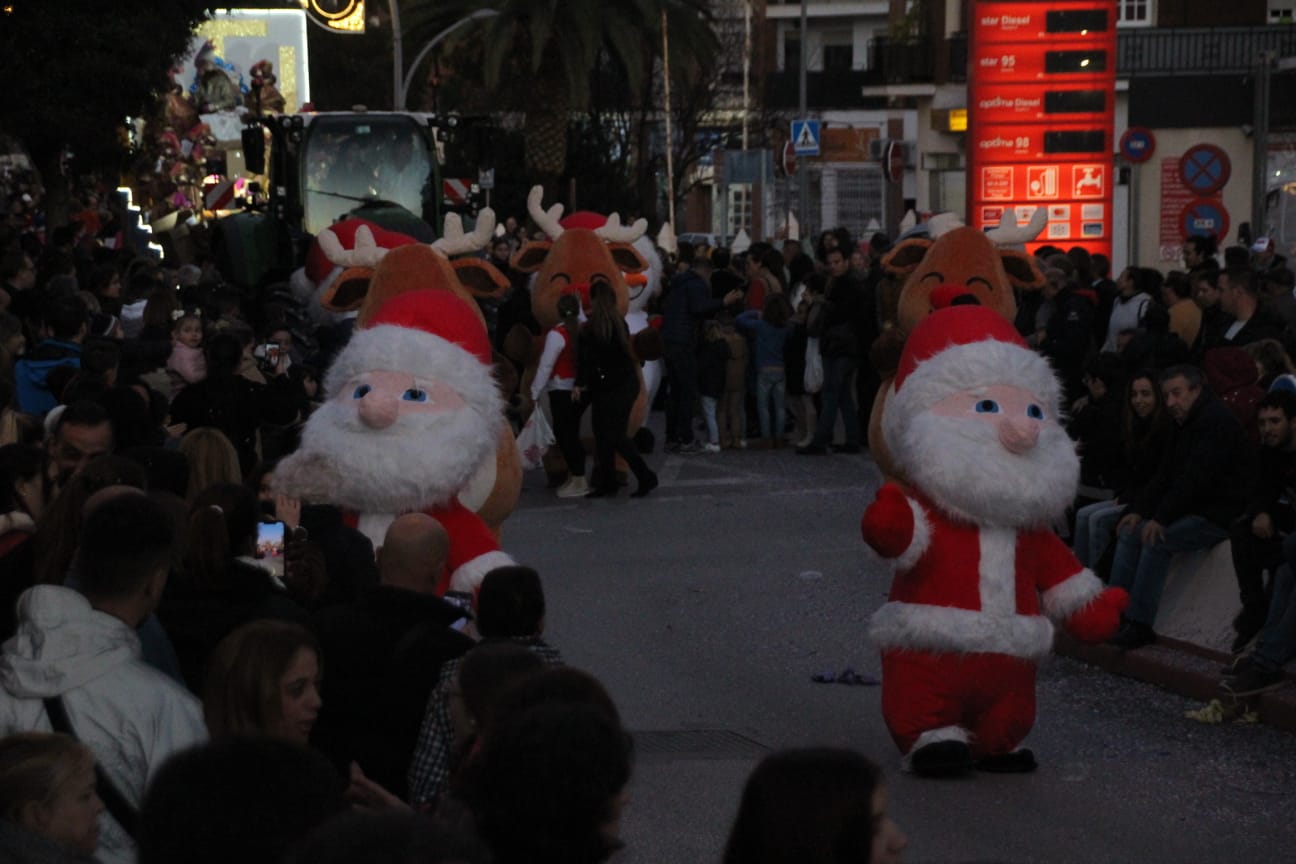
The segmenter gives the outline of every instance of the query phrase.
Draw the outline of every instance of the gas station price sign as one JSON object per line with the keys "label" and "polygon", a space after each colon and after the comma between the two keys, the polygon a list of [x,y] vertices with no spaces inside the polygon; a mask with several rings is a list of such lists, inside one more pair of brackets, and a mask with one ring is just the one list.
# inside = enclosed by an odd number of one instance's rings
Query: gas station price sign
{"label": "gas station price sign", "polygon": [[1048,209],[1048,222],[1036,244],[1049,243],[1066,248],[1077,246],[1111,255],[1116,36],[1116,0],[970,0],[968,140],[969,224],[981,228],[997,225],[1006,208],[1013,207],[1023,225],[1038,206]]}

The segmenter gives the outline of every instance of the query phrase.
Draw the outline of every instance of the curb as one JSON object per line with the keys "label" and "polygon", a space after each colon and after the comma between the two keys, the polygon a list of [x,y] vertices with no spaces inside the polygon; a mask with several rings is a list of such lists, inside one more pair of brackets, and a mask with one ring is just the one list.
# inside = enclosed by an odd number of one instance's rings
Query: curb
{"label": "curb", "polygon": [[[1232,659],[1229,655],[1203,648],[1197,645],[1160,636],[1155,644],[1130,651],[1103,644],[1091,645],[1080,643],[1064,634],[1060,634],[1055,648],[1057,653],[1100,668],[1114,674],[1139,680],[1204,703],[1217,699],[1227,705],[1231,698],[1221,693],[1217,686],[1223,677],[1221,670]],[[1296,683],[1290,677],[1284,686],[1248,699],[1246,709],[1258,712],[1260,722],[1296,734]]]}

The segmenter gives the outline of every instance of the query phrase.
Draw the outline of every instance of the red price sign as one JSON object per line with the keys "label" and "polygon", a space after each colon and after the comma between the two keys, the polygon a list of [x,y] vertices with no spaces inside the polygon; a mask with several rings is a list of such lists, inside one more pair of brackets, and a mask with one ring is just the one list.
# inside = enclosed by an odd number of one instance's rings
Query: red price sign
{"label": "red price sign", "polygon": [[1113,171],[1116,33],[1114,4],[1109,0],[970,0],[968,181],[969,224],[988,228],[1011,206],[1029,214],[1037,205],[1047,208],[1048,220],[1040,242],[1065,242],[1110,254]]}

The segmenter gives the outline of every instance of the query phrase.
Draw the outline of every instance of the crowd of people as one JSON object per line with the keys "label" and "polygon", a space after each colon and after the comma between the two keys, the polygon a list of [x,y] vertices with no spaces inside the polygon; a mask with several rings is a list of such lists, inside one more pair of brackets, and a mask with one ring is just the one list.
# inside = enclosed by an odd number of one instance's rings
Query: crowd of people
{"label": "crowd of people", "polygon": [[[353,861],[380,847],[443,861],[598,862],[615,852],[634,752],[613,700],[594,677],[568,667],[545,639],[541,578],[525,566],[498,568],[484,579],[473,615],[437,596],[446,561],[446,531],[422,513],[397,517],[379,545],[346,525],[338,509],[276,495],[273,474],[322,396],[318,381],[347,332],[314,325],[286,295],[245,296],[202,262],[172,268],[129,250],[93,190],[72,225],[46,230],[37,184],[10,181],[0,239],[0,610],[0,847],[33,850],[12,860]],[[1296,497],[1296,308],[1292,272],[1267,243],[1218,251],[1209,239],[1192,239],[1181,272],[1130,266],[1113,281],[1102,256],[1045,247],[1036,253],[1046,285],[1020,295],[1016,328],[1053,363],[1068,392],[1070,430],[1082,453],[1082,489],[1070,531],[1077,556],[1133,599],[1115,644],[1132,649],[1150,643],[1171,555],[1231,538],[1240,594],[1235,661],[1221,686],[1240,697],[1275,686],[1296,649]],[[808,246],[759,242],[741,253],[679,243],[658,299],[668,453],[792,447],[802,456],[861,452],[881,374],[869,349],[893,320],[897,286],[882,265],[887,236],[860,241],[838,228]],[[510,405],[515,429],[545,396],[570,476],[558,495],[615,495],[620,456],[643,497],[659,484],[628,428],[641,362],[610,288],[594,285],[588,308],[563,297],[557,326],[542,334],[530,313],[525,277],[507,266],[522,229],[510,227],[486,252],[511,283],[505,296],[480,302],[496,350],[518,323],[543,347],[529,393]],[[889,817],[879,769],[856,752],[808,749],[771,755],[750,778],[724,856],[729,864],[898,859],[906,841]],[[596,444],[590,461],[580,435],[580,416],[589,406]]]}
{"label": "crowd of people", "polygon": [[[890,243],[882,233],[858,244],[841,228],[821,234],[809,254],[798,240],[755,243],[741,253],[681,243],[660,303],[666,372],[666,448],[671,453],[714,453],[724,449],[770,449],[794,445],[800,455],[861,452],[870,408],[880,380],[869,358],[869,349],[888,320],[885,299],[886,276],[880,259]],[[706,438],[698,441],[696,421],[700,407]]]}
{"label": "crowd of people", "polygon": [[[442,524],[419,512],[397,517],[378,545],[347,525],[338,509],[276,494],[273,474],[321,398],[317,379],[346,335],[315,328],[288,297],[248,298],[203,262],[170,268],[124,247],[110,211],[47,231],[37,183],[9,178],[0,244],[0,713],[0,862],[329,862],[391,860],[572,864],[603,861],[621,847],[619,824],[633,767],[633,742],[611,697],[596,677],[569,667],[544,639],[545,602],[539,574],[519,565],[488,572],[470,613],[439,596],[450,541]],[[748,784],[724,857],[735,864],[816,860],[897,861],[907,841],[890,817],[878,766],[851,750],[781,751],[761,765]],[[591,405],[597,444],[590,495],[613,493],[613,454],[626,460],[646,496],[658,481],[625,431],[637,387],[636,359],[613,293],[595,289],[589,310],[565,309],[550,380],[569,379],[568,402]],[[584,450],[563,418],[562,388],[547,389],[575,477],[583,476]],[[508,297],[482,304],[493,338],[527,313]],[[760,343],[780,344],[785,317],[735,315]],[[769,385],[765,429],[780,429],[783,410]],[[767,310],[786,306],[771,278]],[[83,190],[86,209],[99,207],[97,196]]]}

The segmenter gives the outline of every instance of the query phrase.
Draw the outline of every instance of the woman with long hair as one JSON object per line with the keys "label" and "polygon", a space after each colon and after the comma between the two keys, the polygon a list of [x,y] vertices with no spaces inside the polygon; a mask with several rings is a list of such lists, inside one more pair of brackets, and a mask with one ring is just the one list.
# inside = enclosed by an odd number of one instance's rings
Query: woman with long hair
{"label": "woman with long hair", "polygon": [[241,484],[243,480],[238,454],[228,438],[215,427],[201,427],[187,432],[181,440],[179,450],[186,458],[189,467],[187,500],[191,502],[203,491],[216,484]]}
{"label": "woman with long hair", "polygon": [[812,748],[780,751],[765,758],[748,778],[724,854],[723,864],[898,864],[908,839],[887,813],[887,790],[880,767],[862,755],[846,749]]}
{"label": "woman with long hair", "polygon": [[1110,485],[1117,492],[1113,498],[1088,505],[1077,510],[1073,550],[1082,564],[1091,568],[1097,567],[1114,535],[1114,529],[1126,507],[1150,480],[1157,469],[1160,455],[1168,441],[1170,430],[1169,418],[1160,399],[1157,373],[1146,370],[1135,373],[1127,380],[1120,424],[1121,431],[1120,458],[1116,460]]}
{"label": "woman with long hair", "polygon": [[317,640],[303,625],[284,621],[258,620],[239,627],[222,640],[213,654],[203,690],[204,712],[209,731],[214,738],[236,735],[265,735],[294,741],[306,745],[321,706],[320,690],[321,656]]}
{"label": "woman with long hair", "polygon": [[242,485],[217,484],[200,492],[191,502],[188,526],[188,540],[183,571],[169,582],[158,615],[173,642],[186,684],[196,692],[201,688],[216,645],[236,628],[252,620],[270,619],[305,622],[308,613],[292,598],[280,573],[269,560],[255,558],[259,509],[253,492]]}
{"label": "woman with long hair", "polygon": [[592,285],[589,320],[579,339],[579,359],[572,399],[579,399],[588,391],[592,404],[592,421],[595,438],[597,477],[596,484],[585,497],[615,496],[617,487],[614,454],[620,454],[636,477],[638,485],[631,497],[644,497],[659,485],[657,475],[649,468],[626,432],[630,416],[640,385],[637,360],[634,355],[624,318],[618,310],[615,291],[609,283],[602,281]]}

